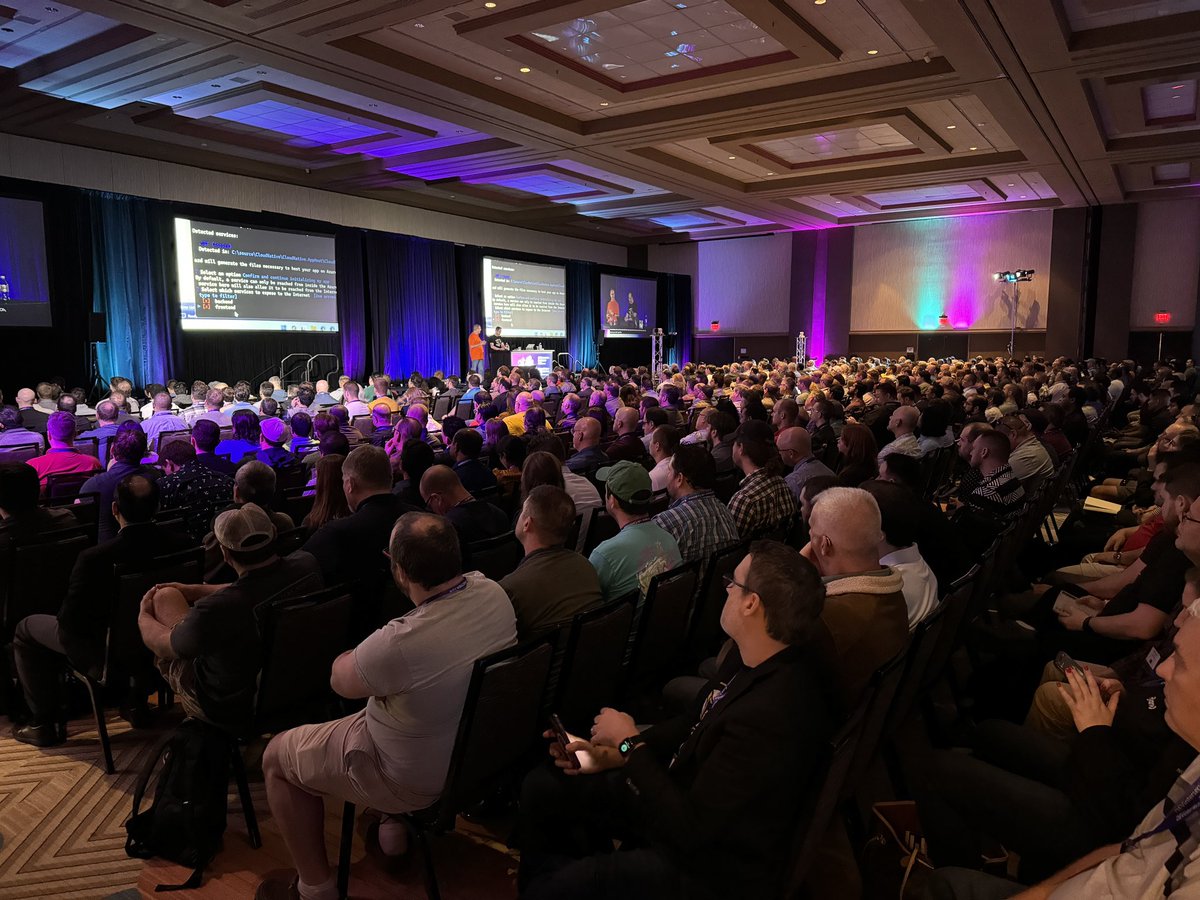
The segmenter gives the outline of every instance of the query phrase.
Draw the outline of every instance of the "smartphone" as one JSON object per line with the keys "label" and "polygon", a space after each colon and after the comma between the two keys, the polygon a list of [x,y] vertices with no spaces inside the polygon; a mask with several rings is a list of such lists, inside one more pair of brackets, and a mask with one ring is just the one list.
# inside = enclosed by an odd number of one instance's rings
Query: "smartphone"
{"label": "smartphone", "polygon": [[572,742],[565,729],[558,715],[554,712],[550,717],[551,728],[554,733],[556,742],[563,753],[568,762],[568,768],[573,769],[579,769],[581,766],[576,753],[572,751],[567,751],[567,746]]}
{"label": "smartphone", "polygon": [[1065,676],[1068,670],[1073,668],[1078,675],[1082,676],[1084,672],[1083,667],[1078,664],[1071,656],[1064,651],[1059,651],[1055,657],[1054,664]]}

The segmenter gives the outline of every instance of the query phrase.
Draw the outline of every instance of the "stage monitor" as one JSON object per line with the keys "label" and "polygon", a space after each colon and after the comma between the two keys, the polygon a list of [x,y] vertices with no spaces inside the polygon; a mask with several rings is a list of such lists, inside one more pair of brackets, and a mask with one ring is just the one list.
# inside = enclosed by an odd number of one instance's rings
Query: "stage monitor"
{"label": "stage monitor", "polygon": [[536,368],[544,379],[553,370],[554,356],[553,351],[525,350],[513,350],[511,354],[511,366],[517,368]]}
{"label": "stage monitor", "polygon": [[338,332],[334,237],[220,224],[175,218],[175,232],[181,327],[190,331],[261,331]]}
{"label": "stage monitor", "polygon": [[486,333],[490,335],[496,327],[502,328],[502,337],[566,338],[566,267],[489,257],[483,257],[483,295]]}
{"label": "stage monitor", "polygon": [[657,278],[637,277],[601,273],[600,280],[602,330],[606,338],[623,337],[647,337],[654,331],[658,283]]}
{"label": "stage monitor", "polygon": [[11,198],[0,198],[0,326],[50,327],[52,323],[48,279],[42,202]]}

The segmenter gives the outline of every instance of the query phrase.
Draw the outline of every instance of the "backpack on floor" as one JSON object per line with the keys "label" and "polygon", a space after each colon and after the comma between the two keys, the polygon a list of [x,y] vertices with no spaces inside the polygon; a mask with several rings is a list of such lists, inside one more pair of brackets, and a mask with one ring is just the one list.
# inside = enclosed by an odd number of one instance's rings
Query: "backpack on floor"
{"label": "backpack on floor", "polygon": [[[226,826],[228,781],[232,738],[212,726],[197,719],[188,718],[158,743],[148,757],[135,785],[131,816],[125,824],[127,833],[126,852],[129,856],[143,859],[158,857],[193,868],[191,876],[181,885],[157,885],[156,892],[198,888],[202,884],[203,871],[219,851]],[[155,770],[159,772],[152,803],[143,811],[138,810]]]}

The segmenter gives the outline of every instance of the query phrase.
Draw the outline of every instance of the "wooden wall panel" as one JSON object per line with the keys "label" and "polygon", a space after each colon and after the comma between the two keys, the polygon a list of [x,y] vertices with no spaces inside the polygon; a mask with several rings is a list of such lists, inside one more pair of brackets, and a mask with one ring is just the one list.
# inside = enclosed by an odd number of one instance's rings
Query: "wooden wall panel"
{"label": "wooden wall panel", "polygon": [[1139,204],[1138,210],[1129,324],[1132,329],[1156,328],[1154,314],[1160,310],[1170,311],[1172,327],[1192,327],[1195,323],[1198,273],[1200,269],[1200,199],[1186,199]]}

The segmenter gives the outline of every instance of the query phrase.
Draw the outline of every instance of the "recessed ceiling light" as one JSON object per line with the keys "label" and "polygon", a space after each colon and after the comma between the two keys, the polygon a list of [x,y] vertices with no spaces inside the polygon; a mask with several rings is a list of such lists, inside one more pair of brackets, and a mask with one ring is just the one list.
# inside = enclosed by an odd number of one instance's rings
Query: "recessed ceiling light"
{"label": "recessed ceiling light", "polygon": [[1012,187],[1016,185],[1013,183],[1007,183],[1007,186]]}
{"label": "recessed ceiling light", "polygon": [[772,176],[776,174],[775,172],[768,172],[766,173],[768,176]]}
{"label": "recessed ceiling light", "polygon": [[1026,199],[1027,197],[1027,195],[1020,195],[1021,200],[1022,199]]}
{"label": "recessed ceiling light", "polygon": [[976,122],[976,126],[981,128],[985,127],[985,123],[981,122]]}
{"label": "recessed ceiling light", "polygon": [[494,76],[494,80],[498,81],[502,80],[502,76],[498,75],[495,75],[497,76]]}
{"label": "recessed ceiling light", "polygon": [[956,129],[957,126],[953,124],[949,125],[947,125],[947,130],[952,130]]}
{"label": "recessed ceiling light", "polygon": [[413,27],[422,29],[426,26],[424,24],[420,22],[416,22]]}
{"label": "recessed ceiling light", "polygon": [[207,143],[202,142],[200,145],[202,148],[206,148],[208,146]]}
{"label": "recessed ceiling light", "polygon": [[814,4],[817,5],[824,5],[826,2],[826,0],[814,0]]}
{"label": "recessed ceiling light", "polygon": [[872,49],[867,51],[867,55],[873,56],[878,54],[879,51],[876,49]]}
{"label": "recessed ceiling light", "polygon": [[601,101],[600,104],[601,107],[605,107],[609,106],[609,102],[605,101]]}
{"label": "recessed ceiling light", "polygon": [[489,1],[484,3],[485,8],[492,9],[496,8],[497,3]]}
{"label": "recessed ceiling light", "polygon": [[735,160],[737,156],[731,155],[727,158],[730,160]]}
{"label": "recessed ceiling light", "polygon": [[976,146],[970,146],[969,149],[971,151],[975,151],[979,148]]}
{"label": "recessed ceiling light", "polygon": [[526,66],[522,66],[519,70],[521,74],[527,74],[531,72],[531,68]]}
{"label": "recessed ceiling light", "polygon": [[1180,96],[1182,95],[1174,94],[1176,95],[1172,95],[1172,99],[1180,99]]}

